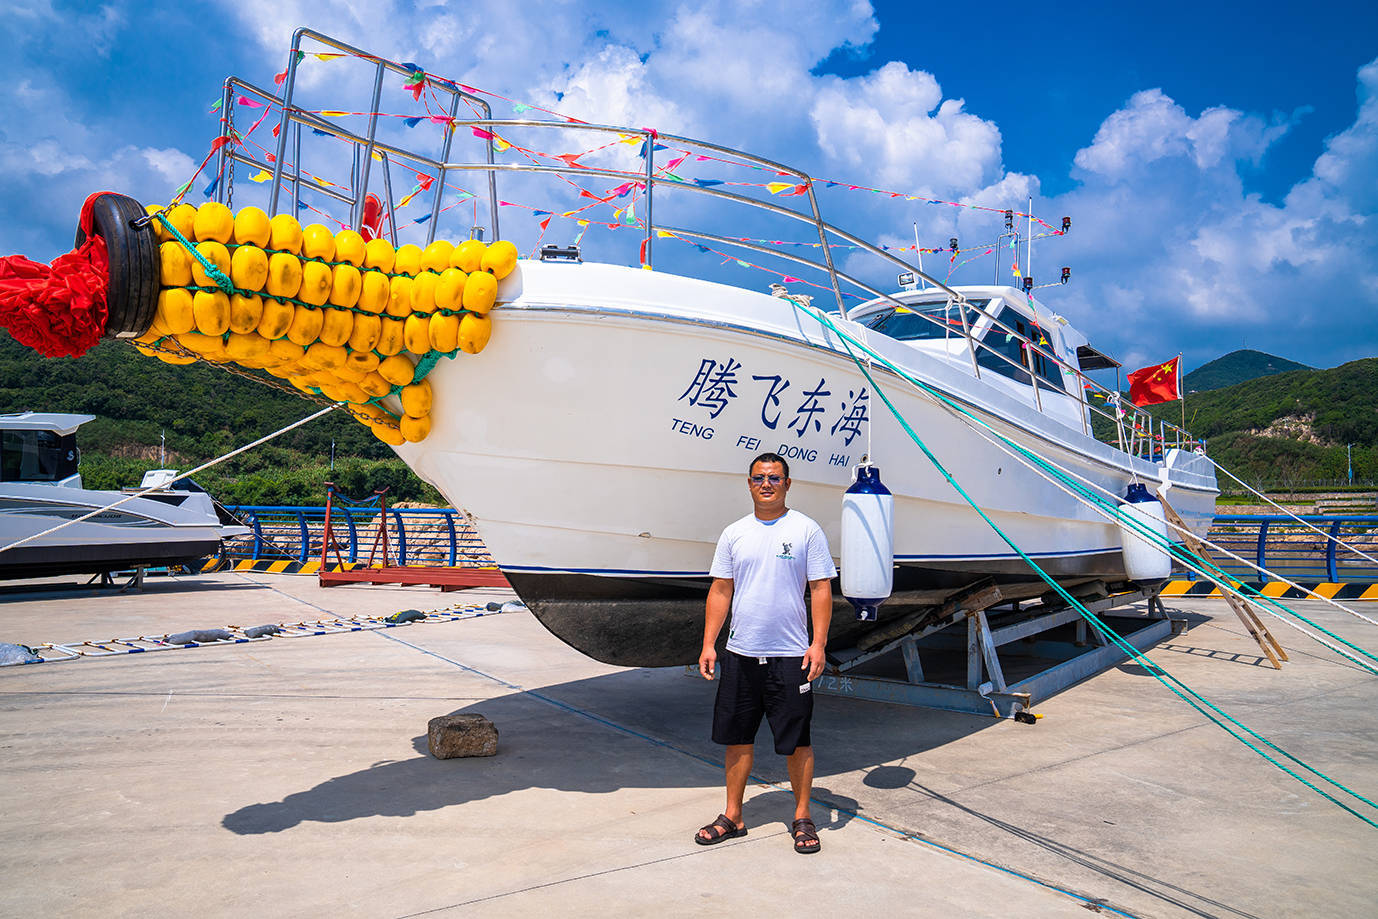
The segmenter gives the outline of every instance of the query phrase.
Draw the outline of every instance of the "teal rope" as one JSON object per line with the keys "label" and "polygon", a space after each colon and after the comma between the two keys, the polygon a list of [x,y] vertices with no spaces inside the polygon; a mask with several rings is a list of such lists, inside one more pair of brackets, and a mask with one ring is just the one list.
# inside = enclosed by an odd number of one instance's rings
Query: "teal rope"
{"label": "teal rope", "polygon": [[[1279,769],[1339,807],[1374,828],[1378,828],[1378,822],[1353,808],[1306,779],[1237,733],[1229,726],[1206,710],[1208,708],[1233,725],[1325,781],[1377,810],[1378,804],[1363,796],[1305,763],[1226,713],[1166,671],[1115,633],[1048,574],[1001,530],[956,481],[879,386],[848,343],[851,339],[823,314],[815,314],[794,302],[797,308],[829,327],[838,335],[850,357],[892,414],[941,475],[1009,547],[1105,638],[1137,662],[1177,696],[1233,737]],[[880,355],[874,355],[903,377],[909,377]],[[925,391],[938,396],[924,384],[910,380]],[[958,408],[965,415],[967,410]],[[858,346],[870,352],[858,342]]]}
{"label": "teal rope", "polygon": [[1241,585],[1249,594],[1244,593],[1234,585],[1234,579],[1213,563],[1194,554],[1146,526],[1140,521],[1119,511],[1119,506],[1068,476],[1058,467],[993,429],[966,409],[911,375],[865,345],[843,332],[829,321],[828,325],[844,342],[849,342],[928,395],[989,431],[994,436],[1088,502],[1104,508],[1148,541],[1159,546],[1183,563],[1206,576],[1224,590],[1251,602],[1279,609],[1368,659],[1378,663],[1378,656],[1329,630],[1278,600],[1264,595],[1251,586]]}

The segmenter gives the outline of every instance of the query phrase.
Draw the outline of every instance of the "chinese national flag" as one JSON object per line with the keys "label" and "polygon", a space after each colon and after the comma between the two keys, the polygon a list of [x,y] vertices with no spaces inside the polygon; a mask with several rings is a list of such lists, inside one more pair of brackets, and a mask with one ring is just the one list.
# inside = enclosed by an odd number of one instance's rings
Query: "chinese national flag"
{"label": "chinese national flag", "polygon": [[1181,355],[1167,362],[1139,369],[1129,373],[1127,378],[1130,385],[1130,400],[1137,406],[1144,406],[1177,400],[1180,396],[1179,387],[1179,374]]}

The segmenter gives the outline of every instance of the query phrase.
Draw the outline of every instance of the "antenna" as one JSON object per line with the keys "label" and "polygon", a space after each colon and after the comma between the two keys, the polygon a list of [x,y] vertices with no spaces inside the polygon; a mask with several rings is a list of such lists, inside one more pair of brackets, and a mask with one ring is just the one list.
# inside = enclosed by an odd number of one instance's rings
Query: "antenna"
{"label": "antenna", "polygon": [[919,275],[919,280],[920,290],[925,290],[927,285],[923,275],[922,252],[922,248],[920,244],[916,220],[913,224],[917,260]]}
{"label": "antenna", "polygon": [[1028,235],[1026,243],[1026,263],[1025,272],[1027,276],[1032,277],[1032,259],[1031,255],[1033,234],[1032,231],[1032,196],[1028,195]]}

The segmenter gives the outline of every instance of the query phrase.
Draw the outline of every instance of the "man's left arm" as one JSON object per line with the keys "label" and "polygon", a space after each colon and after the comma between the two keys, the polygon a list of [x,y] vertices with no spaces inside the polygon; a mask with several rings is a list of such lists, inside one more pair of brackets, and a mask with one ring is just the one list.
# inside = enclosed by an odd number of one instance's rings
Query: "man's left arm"
{"label": "man's left arm", "polygon": [[813,681],[822,673],[826,663],[825,648],[832,615],[833,598],[830,578],[809,581],[809,588],[812,628],[812,641],[804,657],[802,667],[808,669],[808,680]]}

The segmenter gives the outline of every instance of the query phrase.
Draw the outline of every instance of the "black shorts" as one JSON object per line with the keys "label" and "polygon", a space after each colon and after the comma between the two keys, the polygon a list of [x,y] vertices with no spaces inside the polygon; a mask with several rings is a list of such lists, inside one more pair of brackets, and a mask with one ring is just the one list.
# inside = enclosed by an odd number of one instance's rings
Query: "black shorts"
{"label": "black shorts", "polygon": [[777,754],[788,756],[798,747],[811,747],[810,725],[813,708],[813,696],[802,656],[766,658],[764,664],[757,658],[744,656],[725,650],[719,661],[720,672],[713,718],[712,738],[715,743],[726,745],[753,744],[763,713],[769,721]]}

